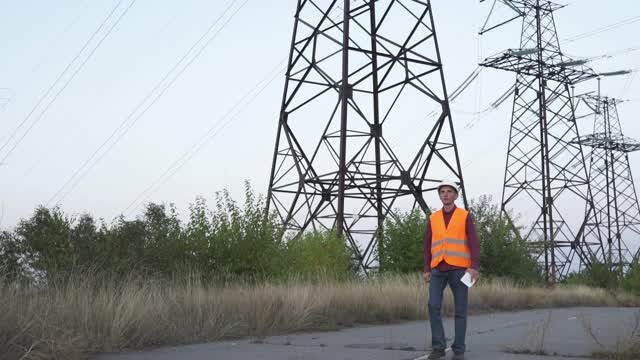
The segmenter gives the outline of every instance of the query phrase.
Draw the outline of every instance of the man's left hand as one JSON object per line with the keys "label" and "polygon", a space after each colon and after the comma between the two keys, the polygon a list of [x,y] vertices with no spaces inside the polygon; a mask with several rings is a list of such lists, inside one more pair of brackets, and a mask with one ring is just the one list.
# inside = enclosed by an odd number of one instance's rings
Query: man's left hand
{"label": "man's left hand", "polygon": [[475,282],[479,280],[480,276],[480,275],[479,271],[475,269],[470,268],[466,271],[470,274],[472,281],[474,281]]}

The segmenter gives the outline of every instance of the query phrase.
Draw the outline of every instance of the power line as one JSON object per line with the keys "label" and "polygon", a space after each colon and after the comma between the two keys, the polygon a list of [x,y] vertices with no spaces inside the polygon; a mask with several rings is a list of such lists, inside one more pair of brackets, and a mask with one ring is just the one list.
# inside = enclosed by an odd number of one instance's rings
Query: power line
{"label": "power line", "polygon": [[635,47],[631,47],[610,52],[605,54],[598,57],[588,59],[591,61],[603,58],[611,58],[616,56],[623,55],[633,52],[639,51],[640,50],[640,46],[633,46]]}
{"label": "power line", "polygon": [[[93,55],[98,48],[137,0],[132,0],[128,7],[124,10],[99,41],[59,90],[31,124],[29,127],[0,161],[4,162],[17,147],[33,128],[43,117],[46,112],[59,96],[66,88]],[[100,25],[85,43],[72,60],[68,64],[45,93],[18,126],[11,134],[7,140],[0,148],[0,152],[7,146],[46,98],[69,70],[75,62],[82,54],[96,36],[102,29],[120,6],[123,0],[120,0],[112,9]]]}
{"label": "power line", "polygon": [[[82,19],[88,7],[91,2],[90,0],[89,1],[85,0],[81,7],[81,8],[78,14],[58,33],[57,37],[61,37],[65,34],[76,25],[79,20]],[[35,66],[32,67],[31,74],[35,73],[45,62],[49,57],[47,51],[43,51],[43,54],[39,55],[39,60],[37,61]]]}
{"label": "power line", "polygon": [[[208,45],[220,32],[228,22],[228,21],[218,30],[182,68],[168,83],[164,84],[167,79],[178,69],[197,46],[198,46],[233,7],[238,0],[232,0],[222,13],[215,19],[200,37],[183,55],[178,61],[147,94],[101,145],[97,148],[60,188],[56,192],[47,202],[47,206],[63,192],[65,188],[71,184],[71,186],[62,196],[59,200],[60,202],[73,191],[78,184],[89,172],[122,138],[132,127],[159,99],[190,65],[204,50]],[[155,93],[155,96],[139,114],[134,117],[136,114]],[[102,154],[98,155],[106,146],[106,150]],[[232,15],[231,19],[237,12],[246,2]],[[109,142],[115,137],[115,139],[110,145]],[[90,165],[91,161],[96,160]]]}
{"label": "power line", "polygon": [[[482,70],[481,66],[477,66],[449,95],[449,102],[452,103],[462,94],[463,94],[466,89],[477,79]],[[435,106],[433,110],[426,114],[427,119],[428,118],[439,114],[441,110],[441,106]]]}
{"label": "power line", "polygon": [[601,55],[586,57],[567,54],[569,57],[578,60],[584,60],[588,62],[592,62],[601,60],[606,59],[610,59],[621,55],[625,55],[634,52],[640,51],[640,46],[633,46],[635,47],[630,47],[622,49],[615,50],[605,53]]}
{"label": "power line", "polygon": [[[79,183],[124,136],[137,122],[160,98],[175,82],[184,72],[203,52],[214,39],[221,33],[240,10],[246,5],[249,0],[245,0],[211,36],[204,43],[189,60],[183,63],[197,46],[202,43],[215,27],[222,20],[239,0],[232,0],[223,12],[212,23],[202,35],[164,76],[110,135],[85,161],[72,175],[56,192],[47,202],[45,206],[48,206],[60,195],[58,202],[62,202],[75,188]],[[181,65],[182,67],[163,87],[163,84]],[[109,143],[115,136],[115,140],[109,144]],[[99,154],[106,146],[106,150]],[[144,109],[139,112],[137,111],[144,107]],[[145,105],[149,99],[151,99],[146,106]],[[68,186],[69,188],[63,193]]]}
{"label": "power line", "polygon": [[640,16],[633,16],[635,17],[628,18],[624,20],[593,30],[579,34],[566,38],[561,41],[565,42],[573,42],[594,36],[604,32],[616,29],[620,27],[635,23],[640,21]]}
{"label": "power line", "polygon": [[76,60],[81,56],[84,51],[95,37],[105,25],[121,4],[123,0],[120,0],[111,10],[98,27],[91,35],[74,57],[67,65],[65,68],[58,76],[43,95],[40,98],[31,110],[10,136],[10,138],[0,147],[0,151],[2,151],[19,130],[28,120],[38,107],[49,94],[66,73],[71,67]]}
{"label": "power line", "polygon": [[[286,59],[283,59],[266,77],[261,80],[251,89],[240,98],[229,111],[211,126],[199,140],[192,144],[190,148],[179,157],[157,178],[128,205],[122,212],[128,216],[147,200],[154,193],[171,178],[199,152],[207,144],[211,141],[225,128],[232,122],[236,120],[240,114],[283,72],[282,65]],[[234,112],[244,101],[244,104],[238,111]],[[222,126],[218,126],[221,122]]]}
{"label": "power line", "polygon": [[452,102],[460,95],[475,81],[482,69],[479,65],[472,72],[449,96],[449,101]]}

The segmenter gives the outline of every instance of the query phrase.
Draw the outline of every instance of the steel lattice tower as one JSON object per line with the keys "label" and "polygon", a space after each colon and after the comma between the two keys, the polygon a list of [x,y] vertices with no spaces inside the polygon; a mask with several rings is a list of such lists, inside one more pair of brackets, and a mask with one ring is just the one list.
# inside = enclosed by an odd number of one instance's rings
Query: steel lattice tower
{"label": "steel lattice tower", "polygon": [[[544,269],[548,282],[554,282],[563,278],[569,273],[577,255],[580,265],[588,265],[592,257],[602,253],[602,243],[598,232],[585,232],[585,226],[595,215],[582,148],[579,143],[571,142],[578,136],[572,94],[569,86],[596,76],[593,71],[584,65],[585,61],[573,61],[561,53],[553,12],[563,7],[548,1],[532,0],[504,0],[517,14],[512,20],[521,17],[523,21],[520,47],[487,59],[480,65],[516,73],[516,82],[502,198],[503,214],[509,217],[509,210],[525,211],[528,219],[531,215],[532,226],[525,230],[524,239],[528,241],[533,254]],[[585,216],[575,214],[582,213],[586,206]]]}
{"label": "steel lattice tower", "polygon": [[[346,237],[361,268],[365,271],[375,266],[378,239],[383,233],[383,222],[389,216],[395,216],[393,209],[403,203],[428,211],[428,196],[435,196],[437,183],[445,177],[454,180],[464,187],[430,0],[370,0],[354,2],[333,0],[299,0],[296,7],[295,20],[270,177],[267,207],[277,212],[290,237],[307,230],[335,229]],[[438,109],[436,118],[426,116],[434,106]]]}
{"label": "steel lattice tower", "polygon": [[[618,100],[612,98],[597,96],[582,96],[582,100],[595,114],[593,134],[582,136],[578,142],[584,146],[591,148],[589,168],[589,173],[597,216],[597,223],[588,224],[592,227],[599,227],[605,243],[605,257],[599,260],[609,264],[614,271],[625,272],[639,256],[638,247],[640,243],[640,209],[629,163],[628,153],[640,150],[640,143],[632,139],[623,136],[617,109]],[[633,244],[636,248],[634,252],[627,244]]]}

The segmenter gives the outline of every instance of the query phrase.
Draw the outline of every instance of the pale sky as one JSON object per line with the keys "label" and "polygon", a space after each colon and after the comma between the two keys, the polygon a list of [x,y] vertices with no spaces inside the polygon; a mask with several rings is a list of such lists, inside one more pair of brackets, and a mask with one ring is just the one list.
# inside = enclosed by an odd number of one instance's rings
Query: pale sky
{"label": "pale sky", "polygon": [[[130,218],[140,214],[142,201],[175,203],[182,216],[188,214],[188,205],[199,195],[212,201],[214,192],[227,188],[235,199],[242,200],[243,180],[250,180],[257,192],[266,194],[284,78],[282,69],[290,47],[295,1],[271,0],[207,1],[203,0],[165,1],[138,0],[126,11],[132,0],[106,0],[16,1],[0,0],[0,147],[0,160],[0,195],[1,227],[12,228],[20,218],[29,217],[37,205],[59,203],[68,214],[87,212],[109,221],[126,210]],[[499,110],[479,119],[472,113],[485,108],[514,83],[514,75],[485,68],[476,82],[452,106],[468,197],[490,194],[499,202],[504,172],[511,106],[508,100]],[[626,50],[640,48],[640,6],[637,1],[627,0],[580,0],[555,13],[562,50],[571,56],[592,57],[608,54],[616,55],[589,63],[598,72],[640,68],[640,51]],[[433,0],[436,26],[449,93],[476,68],[479,61],[506,48],[518,48],[519,24],[508,26],[479,38],[477,34],[491,4],[468,0]],[[602,80],[602,94],[630,100],[619,107],[622,126],[626,135],[640,140],[640,125],[635,117],[640,113],[640,81],[636,73]],[[175,173],[170,167],[211,129],[212,134]],[[219,16],[221,20],[186,58],[190,66],[170,71]],[[81,68],[79,67],[121,14],[125,14]],[[626,24],[570,41],[566,39],[622,22]],[[580,123],[581,135],[591,131],[591,119]],[[631,154],[632,170],[639,169],[640,155]],[[256,84],[274,78],[260,94]],[[97,28],[115,6],[115,13],[96,33]],[[69,64],[69,68],[47,95],[47,91]],[[432,111],[416,104],[415,111],[425,113]],[[596,89],[595,81],[585,85],[585,89]],[[95,37],[82,49],[95,31]]]}

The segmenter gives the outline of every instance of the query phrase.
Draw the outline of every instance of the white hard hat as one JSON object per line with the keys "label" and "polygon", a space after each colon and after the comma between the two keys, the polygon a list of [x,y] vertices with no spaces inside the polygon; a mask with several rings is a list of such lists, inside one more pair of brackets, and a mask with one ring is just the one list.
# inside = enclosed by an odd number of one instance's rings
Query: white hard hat
{"label": "white hard hat", "polygon": [[459,192],[458,186],[456,182],[452,180],[446,179],[442,181],[441,181],[438,186],[438,191],[439,191],[441,187],[446,186],[452,187],[456,192],[456,193]]}

